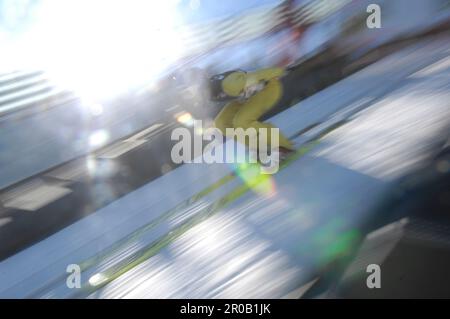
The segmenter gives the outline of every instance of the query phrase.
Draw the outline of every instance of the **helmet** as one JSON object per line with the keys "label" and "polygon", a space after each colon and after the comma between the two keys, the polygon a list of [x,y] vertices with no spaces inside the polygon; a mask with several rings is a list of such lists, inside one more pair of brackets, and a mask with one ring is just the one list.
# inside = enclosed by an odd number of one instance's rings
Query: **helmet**
{"label": "helmet", "polygon": [[240,96],[243,92],[246,85],[246,72],[241,70],[234,70],[215,75],[212,78],[211,76],[209,85],[210,87],[211,99],[217,101],[225,101],[233,99]]}

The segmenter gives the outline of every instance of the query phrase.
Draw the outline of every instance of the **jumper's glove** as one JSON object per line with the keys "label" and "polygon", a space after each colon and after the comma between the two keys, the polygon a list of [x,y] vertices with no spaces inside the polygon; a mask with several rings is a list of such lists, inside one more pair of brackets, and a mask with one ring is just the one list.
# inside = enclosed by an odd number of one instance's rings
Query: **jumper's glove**
{"label": "jumper's glove", "polygon": [[244,89],[243,96],[246,99],[252,96],[263,89],[265,88],[266,82],[260,82],[249,86]]}

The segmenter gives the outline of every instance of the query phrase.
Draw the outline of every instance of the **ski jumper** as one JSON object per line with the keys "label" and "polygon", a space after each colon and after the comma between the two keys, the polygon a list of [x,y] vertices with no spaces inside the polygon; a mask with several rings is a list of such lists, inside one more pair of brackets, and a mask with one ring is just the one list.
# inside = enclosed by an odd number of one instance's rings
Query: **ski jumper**
{"label": "ski jumper", "polygon": [[[279,79],[284,73],[284,68],[270,68],[248,73],[239,71],[229,74],[222,82],[222,88],[229,96],[240,97],[228,103],[215,118],[215,125],[226,137],[226,128],[240,128],[244,129],[253,128],[257,130],[260,128],[264,128],[268,129],[267,141],[270,143],[271,139],[270,132],[274,126],[269,123],[258,121],[261,117],[276,106],[283,96],[283,84]],[[292,143],[281,133],[279,135],[279,146],[289,149],[293,149]]]}

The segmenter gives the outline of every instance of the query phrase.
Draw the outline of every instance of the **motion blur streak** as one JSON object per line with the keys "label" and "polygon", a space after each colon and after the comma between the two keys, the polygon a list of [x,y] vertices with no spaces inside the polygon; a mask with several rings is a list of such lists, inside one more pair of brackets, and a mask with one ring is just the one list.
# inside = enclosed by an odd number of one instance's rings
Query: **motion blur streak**
{"label": "motion blur streak", "polygon": [[[367,22],[369,0],[170,0],[166,1],[134,0],[0,0],[0,291],[1,298],[215,298],[450,297],[450,58],[450,0],[376,0],[381,9],[381,28],[370,28]],[[274,150],[287,155],[274,175],[261,174],[261,163],[191,161],[185,164],[176,163],[171,156],[176,142],[170,136],[181,128],[193,142],[192,159],[198,159],[209,144],[202,136],[220,122],[217,115],[229,101],[220,74],[238,69],[249,72],[277,66],[282,95],[269,111],[246,87],[234,101],[236,109],[223,126],[253,126],[256,121],[269,122],[293,142],[296,151]],[[254,156],[244,145],[219,136],[215,148],[237,156]],[[367,289],[367,265],[381,265],[383,289]],[[68,285],[68,265],[78,265],[80,290]],[[251,111],[239,104],[247,99],[256,101]],[[266,82],[254,86],[265,91]],[[212,101],[215,96],[227,101]]]}

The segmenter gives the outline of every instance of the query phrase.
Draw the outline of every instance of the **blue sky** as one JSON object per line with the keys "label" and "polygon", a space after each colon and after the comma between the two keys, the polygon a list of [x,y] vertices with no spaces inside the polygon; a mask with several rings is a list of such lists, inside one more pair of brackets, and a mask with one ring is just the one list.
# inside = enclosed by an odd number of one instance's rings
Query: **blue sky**
{"label": "blue sky", "polygon": [[178,9],[185,23],[189,24],[194,23],[204,22],[212,19],[236,15],[246,10],[272,4],[274,6],[283,1],[279,0],[226,0],[222,1],[218,0],[181,0],[178,5]]}
{"label": "blue sky", "polygon": [[[205,22],[209,20],[224,17],[235,16],[247,10],[267,5],[272,5],[274,6],[282,2],[282,0],[226,0],[222,1],[218,0],[180,0],[177,6],[178,16],[180,16],[184,23],[187,24]],[[30,16],[25,16],[20,13],[22,8],[26,8],[31,9],[35,5],[39,5],[42,0],[0,0],[0,26],[6,22],[6,9],[5,4],[9,6],[16,6],[20,8],[19,11],[14,10],[7,12],[10,14],[19,14],[13,26],[18,27],[26,25],[29,20]],[[87,6],[88,11],[89,6]]]}

